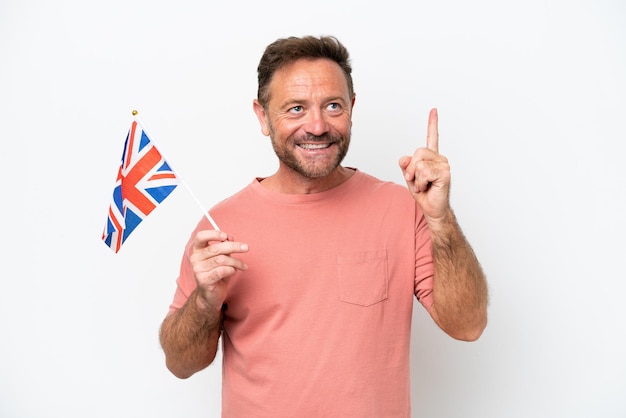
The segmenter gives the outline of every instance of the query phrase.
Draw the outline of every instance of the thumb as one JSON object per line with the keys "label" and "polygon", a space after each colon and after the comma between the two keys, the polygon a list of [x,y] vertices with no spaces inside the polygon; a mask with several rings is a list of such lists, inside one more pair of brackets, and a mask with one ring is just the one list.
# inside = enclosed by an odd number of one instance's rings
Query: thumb
{"label": "thumb", "polygon": [[409,156],[404,156],[400,158],[398,163],[401,169],[403,169],[403,170],[407,168],[411,160],[411,157]]}

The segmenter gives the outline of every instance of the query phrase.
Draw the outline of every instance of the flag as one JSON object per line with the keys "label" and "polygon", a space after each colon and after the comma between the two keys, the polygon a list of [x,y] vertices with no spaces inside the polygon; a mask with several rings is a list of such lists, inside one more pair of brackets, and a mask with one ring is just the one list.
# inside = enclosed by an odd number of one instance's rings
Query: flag
{"label": "flag", "polygon": [[113,191],[113,200],[109,208],[108,215],[102,239],[116,254],[122,245],[139,224],[179,185],[179,179],[137,121],[133,121],[127,136],[124,147],[115,187]]}

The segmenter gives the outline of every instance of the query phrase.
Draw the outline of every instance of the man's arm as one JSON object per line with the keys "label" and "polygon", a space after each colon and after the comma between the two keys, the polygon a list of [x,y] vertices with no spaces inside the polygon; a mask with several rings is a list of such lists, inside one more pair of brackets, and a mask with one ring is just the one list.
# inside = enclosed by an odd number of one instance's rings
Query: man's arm
{"label": "man's arm", "polygon": [[479,338],[487,324],[487,314],[488,292],[486,280],[481,267],[471,247],[462,232],[451,209],[450,208],[445,218],[435,226],[429,223],[431,233],[433,261],[435,274],[433,294],[434,302],[431,308],[431,315],[440,328],[454,338],[467,341],[473,341]]}
{"label": "man's arm", "polygon": [[431,308],[431,315],[440,328],[452,337],[460,340],[473,341],[480,337],[487,323],[488,290],[484,273],[471,247],[464,236],[449,203],[450,169],[447,159],[438,153],[438,117],[436,109],[432,109],[429,116],[427,139],[427,147],[417,149],[412,157],[402,157],[399,162],[409,189],[416,201],[422,209],[430,230],[432,242],[432,251],[435,275],[433,294],[434,302]]}
{"label": "man's arm", "polygon": [[168,315],[163,321],[160,332],[160,342],[166,356],[166,366],[174,375],[182,379],[188,378],[196,372],[203,369],[213,362],[217,351],[218,343],[221,331],[221,321],[222,317],[221,310],[205,307],[202,302],[198,302],[199,296],[196,289],[182,308]]}
{"label": "man's arm", "polygon": [[197,286],[183,306],[179,310],[169,314],[162,323],[160,334],[160,342],[166,356],[166,366],[176,376],[184,379],[205,368],[214,360],[221,332],[222,316],[222,306],[226,297],[227,285],[224,279],[230,277],[238,270],[247,270],[246,264],[230,255],[248,251],[247,244],[229,241],[227,234],[214,230],[199,231],[195,238],[190,259]]}

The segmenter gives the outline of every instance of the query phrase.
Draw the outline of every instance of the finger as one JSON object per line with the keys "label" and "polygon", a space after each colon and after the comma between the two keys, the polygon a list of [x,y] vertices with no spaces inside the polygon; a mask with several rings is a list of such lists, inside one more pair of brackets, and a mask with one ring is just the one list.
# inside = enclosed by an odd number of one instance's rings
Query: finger
{"label": "finger", "polygon": [[224,277],[230,276],[237,270],[247,270],[247,264],[241,260],[227,255],[220,255],[204,260],[195,264],[196,274],[200,274],[205,273],[213,277],[214,280],[219,280]]}
{"label": "finger", "polygon": [[215,241],[224,241],[228,239],[228,234],[221,231],[215,230],[201,230],[195,235],[193,246],[195,250],[199,250],[208,246],[210,242]]}
{"label": "finger", "polygon": [[409,165],[411,161],[412,157],[408,156],[404,156],[400,158],[398,162],[399,166],[402,170],[405,170]]}
{"label": "finger", "polygon": [[234,253],[242,253],[248,251],[248,246],[246,243],[229,241],[223,241],[219,242],[216,242],[207,247],[210,256],[222,254],[227,255]]}
{"label": "finger", "polygon": [[190,257],[190,261],[193,267],[195,275],[199,279],[208,276],[213,278],[213,280],[221,280],[221,278],[230,276],[237,270],[247,270],[247,264],[237,258],[231,256],[235,253],[243,253],[248,251],[248,245],[244,243],[228,241],[223,241],[219,242],[213,241],[210,245],[194,250]]}
{"label": "finger", "polygon": [[421,161],[431,160],[437,156],[434,152],[425,148],[417,148],[412,157],[405,156],[400,159],[399,164],[400,167],[403,171],[404,177],[406,181],[412,181],[416,173],[417,165]]}
{"label": "finger", "polygon": [[438,113],[436,108],[432,108],[429,114],[427,133],[427,148],[428,148],[438,154],[438,141],[439,137],[438,130]]}
{"label": "finger", "polygon": [[413,158],[414,157],[404,156],[399,160],[399,166],[402,171],[404,179],[408,182],[413,180],[415,172],[414,164],[412,164]]}

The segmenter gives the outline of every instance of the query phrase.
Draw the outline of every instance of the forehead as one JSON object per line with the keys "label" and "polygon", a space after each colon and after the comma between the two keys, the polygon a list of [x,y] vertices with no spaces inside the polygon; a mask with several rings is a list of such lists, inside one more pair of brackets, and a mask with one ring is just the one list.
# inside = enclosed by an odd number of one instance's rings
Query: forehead
{"label": "forehead", "polygon": [[339,65],[330,59],[323,58],[307,59],[299,59],[277,70],[273,77],[269,87],[272,96],[276,95],[287,94],[325,92],[332,90],[337,94],[339,93],[348,95],[348,84],[346,76]]}

